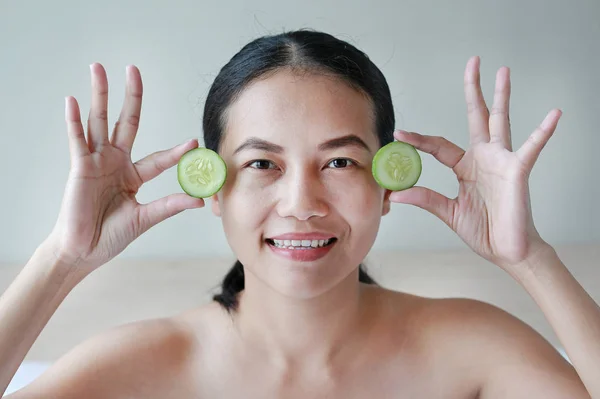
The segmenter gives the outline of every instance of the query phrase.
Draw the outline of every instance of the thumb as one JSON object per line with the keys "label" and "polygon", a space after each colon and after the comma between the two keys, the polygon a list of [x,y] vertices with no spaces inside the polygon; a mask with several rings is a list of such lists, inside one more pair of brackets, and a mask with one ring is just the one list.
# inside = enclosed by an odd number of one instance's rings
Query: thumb
{"label": "thumb", "polygon": [[410,204],[421,208],[435,215],[451,228],[452,228],[452,218],[454,205],[454,201],[437,192],[427,188],[419,186],[415,186],[408,189],[391,193],[389,198],[391,202]]}
{"label": "thumb", "polygon": [[204,207],[205,203],[203,199],[192,197],[184,193],[177,193],[158,199],[147,204],[143,204],[138,207],[138,216],[139,226],[138,226],[140,234],[146,231],[155,225],[187,209],[191,209]]}

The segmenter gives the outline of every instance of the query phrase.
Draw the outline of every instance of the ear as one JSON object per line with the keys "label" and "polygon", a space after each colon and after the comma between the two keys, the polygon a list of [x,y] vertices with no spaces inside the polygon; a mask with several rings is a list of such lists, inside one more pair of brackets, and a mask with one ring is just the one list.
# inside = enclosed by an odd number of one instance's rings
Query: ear
{"label": "ear", "polygon": [[221,217],[221,213],[220,204],[218,197],[218,194],[213,194],[215,195],[211,196],[211,202],[212,200],[211,208],[214,215],[218,217]]}
{"label": "ear", "polygon": [[382,211],[382,216],[383,216],[387,215],[390,211],[391,207],[390,194],[391,196],[392,191],[386,189],[384,195]]}

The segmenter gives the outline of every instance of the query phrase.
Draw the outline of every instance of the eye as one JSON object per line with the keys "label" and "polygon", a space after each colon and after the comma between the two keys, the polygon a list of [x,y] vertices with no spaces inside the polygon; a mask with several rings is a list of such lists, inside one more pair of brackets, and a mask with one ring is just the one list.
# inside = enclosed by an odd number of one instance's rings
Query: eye
{"label": "eye", "polygon": [[349,159],[345,158],[339,158],[332,160],[328,165],[328,166],[339,169],[340,168],[346,168],[349,166],[355,165],[355,162]]}
{"label": "eye", "polygon": [[249,163],[248,166],[255,169],[260,169],[264,170],[271,169],[276,169],[276,167],[273,162],[266,160],[263,159],[259,160],[255,160]]}

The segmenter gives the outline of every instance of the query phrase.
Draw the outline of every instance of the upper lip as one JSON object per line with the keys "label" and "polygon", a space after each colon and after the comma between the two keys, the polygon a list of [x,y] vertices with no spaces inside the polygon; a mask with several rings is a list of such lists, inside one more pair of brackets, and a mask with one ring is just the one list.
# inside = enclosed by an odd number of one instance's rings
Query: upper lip
{"label": "upper lip", "polygon": [[270,237],[267,239],[278,240],[324,240],[328,239],[335,238],[335,236],[329,233],[319,232],[309,232],[305,233],[287,233],[276,236]]}

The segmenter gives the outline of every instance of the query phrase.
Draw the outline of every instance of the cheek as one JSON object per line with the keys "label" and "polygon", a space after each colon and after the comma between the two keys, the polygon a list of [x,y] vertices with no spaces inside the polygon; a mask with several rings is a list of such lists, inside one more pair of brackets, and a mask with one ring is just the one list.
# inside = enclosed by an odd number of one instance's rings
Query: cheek
{"label": "cheek", "polygon": [[221,208],[224,227],[228,236],[234,237],[238,234],[245,237],[247,242],[247,236],[250,230],[257,229],[264,220],[269,210],[270,205],[274,198],[272,187],[261,182],[261,179],[244,174],[238,173],[229,177],[221,192]]}
{"label": "cheek", "polygon": [[365,171],[358,172],[343,178],[331,178],[327,185],[331,188],[331,202],[342,216],[348,219],[356,220],[357,224],[363,222],[368,224],[374,218],[380,218],[383,207],[384,190],[379,186],[370,174]]}
{"label": "cheek", "polygon": [[344,251],[351,265],[362,261],[367,255],[376,240],[381,220],[383,208],[383,201],[385,192],[370,175],[363,174],[347,181],[343,186],[335,186],[336,190],[332,196],[332,203],[337,214],[349,228],[349,234]]}

